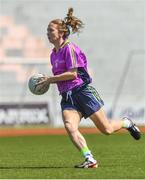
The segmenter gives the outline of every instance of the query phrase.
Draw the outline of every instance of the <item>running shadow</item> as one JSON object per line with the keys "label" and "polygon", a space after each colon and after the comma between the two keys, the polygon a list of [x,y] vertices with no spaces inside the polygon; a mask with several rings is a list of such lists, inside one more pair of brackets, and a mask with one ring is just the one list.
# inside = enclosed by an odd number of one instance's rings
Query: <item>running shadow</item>
{"label": "running shadow", "polygon": [[39,166],[41,167],[37,166],[12,166],[14,167],[7,166],[4,166],[0,167],[0,169],[54,169],[52,168],[56,169],[60,169],[63,168],[61,169],[66,168],[72,168],[74,167],[70,167],[66,166],[68,167],[64,166]]}

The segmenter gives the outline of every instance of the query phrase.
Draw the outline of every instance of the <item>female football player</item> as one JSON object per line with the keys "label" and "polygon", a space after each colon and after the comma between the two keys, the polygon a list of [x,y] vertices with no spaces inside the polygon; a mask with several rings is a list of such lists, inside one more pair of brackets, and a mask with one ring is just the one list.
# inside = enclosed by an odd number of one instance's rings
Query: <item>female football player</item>
{"label": "female football player", "polygon": [[61,104],[62,113],[64,125],[69,136],[73,143],[78,149],[84,157],[86,161],[74,167],[79,168],[94,168],[98,167],[98,161],[94,158],[92,153],[88,147],[86,141],[83,136],[78,129],[79,124],[82,118],[90,118],[101,132],[107,135],[109,135],[116,131],[120,130],[122,128],[126,128],[130,133],[136,140],[140,139],[141,135],[139,130],[135,124],[131,120],[126,117],[122,119],[118,120],[113,120],[109,121],[107,118],[103,108],[104,103],[95,88],[89,84],[93,81],[88,73],[87,58],[80,48],[73,43],[68,40],[69,35],[72,33],[78,33],[83,26],[82,21],[73,15],[73,8],[69,8],[67,16],[63,19],[65,20],[59,19],[52,20],[49,24],[47,28],[47,35],[49,42],[54,45],[50,58],[52,66],[52,71],[54,75],[50,77],[46,77],[41,79],[40,83],[43,87],[52,83],[56,83],[58,87],[59,92],[62,97]]}

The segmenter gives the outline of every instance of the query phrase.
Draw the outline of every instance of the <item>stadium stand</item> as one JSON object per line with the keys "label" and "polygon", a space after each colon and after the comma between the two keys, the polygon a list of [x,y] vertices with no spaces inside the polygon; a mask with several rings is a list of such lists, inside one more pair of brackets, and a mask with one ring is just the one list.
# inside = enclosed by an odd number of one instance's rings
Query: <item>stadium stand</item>
{"label": "stadium stand", "polygon": [[0,35],[1,33],[0,42],[0,58],[3,57],[17,57],[34,58],[38,58],[42,57],[45,58],[49,56],[49,50],[46,45],[46,44],[42,39],[31,34],[26,25],[17,25],[12,17],[8,16],[0,16]]}

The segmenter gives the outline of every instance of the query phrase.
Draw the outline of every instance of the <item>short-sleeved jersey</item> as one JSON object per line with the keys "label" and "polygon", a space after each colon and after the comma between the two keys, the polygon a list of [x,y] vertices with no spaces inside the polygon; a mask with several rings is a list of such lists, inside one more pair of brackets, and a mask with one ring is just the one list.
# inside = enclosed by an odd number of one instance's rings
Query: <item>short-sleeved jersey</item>
{"label": "short-sleeved jersey", "polygon": [[[83,70],[88,74],[87,67],[87,60],[85,54],[81,51],[79,47],[78,47],[73,43],[66,40],[61,47],[57,53],[55,50],[56,49],[53,49],[50,57],[52,67],[52,71],[54,75],[58,75],[68,71],[74,68],[82,69]],[[58,89],[60,93],[61,94],[81,85],[85,82],[84,81],[82,77],[83,76],[85,76],[82,70],[80,73],[78,73],[76,78],[72,80],[63,81],[57,82]],[[89,75],[87,77],[91,83],[91,79]],[[81,75],[82,72],[82,76]]]}

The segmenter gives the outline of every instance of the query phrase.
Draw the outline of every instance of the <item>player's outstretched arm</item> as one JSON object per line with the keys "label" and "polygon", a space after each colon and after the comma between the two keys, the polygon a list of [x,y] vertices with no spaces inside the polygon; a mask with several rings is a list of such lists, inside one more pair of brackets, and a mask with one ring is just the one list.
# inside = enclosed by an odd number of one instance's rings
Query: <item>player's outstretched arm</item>
{"label": "player's outstretched arm", "polygon": [[61,74],[52,76],[50,77],[46,76],[42,78],[41,79],[38,84],[45,84],[43,83],[50,85],[48,84],[56,83],[62,81],[72,80],[76,78],[77,76],[77,69],[75,68],[73,69],[72,69],[68,71]]}

